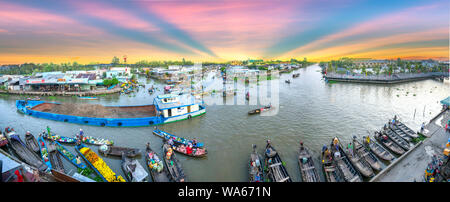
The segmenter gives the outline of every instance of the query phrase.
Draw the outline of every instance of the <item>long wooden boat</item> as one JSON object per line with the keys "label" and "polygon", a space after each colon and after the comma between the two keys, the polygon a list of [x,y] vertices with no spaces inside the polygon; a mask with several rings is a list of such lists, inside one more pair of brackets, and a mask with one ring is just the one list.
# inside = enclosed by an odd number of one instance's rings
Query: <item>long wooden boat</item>
{"label": "long wooden boat", "polygon": [[[90,136],[83,136],[82,141],[82,142],[87,144],[98,145],[98,146],[103,145],[107,145],[109,146],[114,144],[115,143],[111,140],[104,139],[102,138],[98,138]],[[74,138],[75,140],[78,138]]]}
{"label": "long wooden boat", "polygon": [[75,149],[80,155],[87,163],[97,174],[99,176],[106,182],[126,182],[121,175],[117,176],[105,162],[94,152],[89,148],[82,144],[80,144],[75,146]]}
{"label": "long wooden boat", "polygon": [[[333,162],[334,160],[337,166],[337,167],[341,172],[346,182],[362,182],[362,178],[360,174],[353,165],[349,159],[345,154],[340,143],[340,141],[338,141],[337,148],[333,145],[333,141],[330,146],[331,147]],[[340,152],[338,154],[340,155],[336,156],[336,152]]]}
{"label": "long wooden boat", "polygon": [[320,178],[315,166],[314,163],[313,159],[310,153],[308,148],[301,146],[299,151],[299,155],[298,160],[301,174],[303,182],[320,182]]}
{"label": "long wooden boat", "polygon": [[411,137],[404,132],[404,131],[400,129],[397,126],[393,125],[392,125],[389,127],[390,131],[388,132],[392,132],[391,131],[396,133],[399,136],[408,142],[411,142],[412,141],[412,137]]}
{"label": "long wooden boat", "polygon": [[374,176],[374,172],[370,165],[371,164],[368,164],[362,156],[358,155],[358,153],[354,152],[353,151],[353,156],[350,152],[352,151],[348,151],[343,149],[345,154],[349,160],[350,160],[353,165],[359,172],[362,176],[366,177],[370,177]]}
{"label": "long wooden boat", "polygon": [[132,158],[141,155],[141,152],[140,150],[141,149],[124,147],[112,146],[103,145],[98,148],[98,152],[106,156],[111,155],[109,156],[114,156],[121,157],[123,152],[127,157]]}
{"label": "long wooden boat", "polygon": [[52,165],[49,158],[49,155],[47,146],[43,138],[41,137],[39,137],[37,141],[38,141],[39,152],[41,157],[42,161],[47,165],[48,169],[47,171],[50,172],[52,168]]}
{"label": "long wooden boat", "polygon": [[28,164],[36,168],[41,171],[46,171],[49,167],[43,163],[41,159],[37,156],[37,154],[27,148],[26,146],[17,134],[6,134],[9,138],[9,144],[14,151],[19,157],[22,160]]}
{"label": "long wooden boat", "polygon": [[297,74],[293,74],[292,77],[294,78],[299,77],[300,73],[295,73]]}
{"label": "long wooden boat", "polygon": [[[345,180],[340,170],[341,169],[338,169],[336,164],[335,161],[334,162],[332,158],[331,151],[328,157],[324,150],[321,155],[322,159],[322,166],[325,177],[327,182],[345,182]],[[327,148],[326,148],[327,150],[329,149]]]}
{"label": "long wooden boat", "polygon": [[387,135],[389,138],[406,151],[409,150],[410,146],[410,144],[400,136],[395,133],[395,132],[390,129],[386,129],[388,130],[384,130],[383,133]]}
{"label": "long wooden boat", "polygon": [[82,96],[78,97],[79,99],[88,100],[96,100],[99,98],[95,97],[87,97],[89,96],[81,97]]}
{"label": "long wooden boat", "polygon": [[68,137],[60,136],[56,134],[53,133],[50,135],[49,136],[47,132],[43,132],[42,135],[42,137],[49,140],[53,140],[61,143],[74,144],[77,142],[77,139]]}
{"label": "long wooden boat", "polygon": [[397,120],[394,125],[401,129],[403,131],[408,135],[413,138],[417,138],[420,136],[416,133],[418,132],[415,132],[410,128],[401,122]]}
{"label": "long wooden boat", "polygon": [[382,133],[381,133],[377,131],[374,136],[376,140],[382,144],[384,146],[394,153],[398,155],[401,155],[405,153],[405,150],[389,138],[385,139],[382,137]]}
{"label": "long wooden boat", "polygon": [[[373,153],[379,158],[386,161],[390,161],[394,159],[395,157],[386,149],[382,146],[378,144],[378,143],[374,141],[369,139],[369,144],[366,140],[366,138],[367,137],[363,136],[364,145]],[[370,136],[369,137],[370,139]]]}
{"label": "long wooden boat", "polygon": [[248,112],[249,115],[260,114],[261,112],[265,112],[270,110],[274,108],[270,105],[267,106],[264,106],[264,107],[252,110]]}
{"label": "long wooden boat", "polygon": [[80,163],[77,163],[76,156],[73,154],[62,145],[58,142],[55,141],[57,151],[65,158],[74,165],[78,168],[85,169],[86,167],[86,166],[81,160]]}
{"label": "long wooden boat", "polygon": [[53,169],[52,168],[51,173],[55,178],[58,182],[80,182],[80,181],[68,175],[63,172],[61,172]]}
{"label": "long wooden boat", "polygon": [[40,150],[40,148],[36,139],[31,133],[27,133],[26,135],[25,133],[25,142],[28,148],[29,149],[34,152],[38,154],[39,154]]}
{"label": "long wooden boat", "polygon": [[369,149],[368,149],[361,143],[356,139],[353,139],[354,150],[357,155],[370,165],[371,168],[375,171],[380,171],[381,169],[381,165],[379,161],[373,153],[371,153]]}
{"label": "long wooden boat", "polygon": [[153,104],[133,106],[105,106],[97,104],[77,103],[62,103],[41,101],[23,100],[16,100],[16,106],[19,112],[23,113],[30,116],[71,123],[100,126],[117,127],[140,127],[169,123],[188,119],[199,116],[207,112],[204,103],[200,100],[189,94],[178,95],[168,94],[156,96],[153,100]]}
{"label": "long wooden boat", "polygon": [[250,156],[249,169],[249,181],[252,182],[264,182],[264,171],[262,163],[263,163],[262,158],[259,154],[256,149],[256,145],[252,145],[253,150]]}
{"label": "long wooden boat", "polygon": [[50,161],[52,165],[52,169],[61,172],[65,173],[63,172],[65,171],[63,163],[61,159],[60,154],[57,149],[56,141],[51,141],[47,144],[46,145],[48,150],[49,156]]}
{"label": "long wooden boat", "polygon": [[180,137],[177,136],[161,130],[157,129],[156,128],[153,132],[153,134],[159,137],[166,139],[166,140],[171,139],[175,142],[187,145],[190,144],[194,147],[204,147],[204,143],[200,142],[194,143],[194,141],[192,140],[187,139]]}
{"label": "long wooden boat", "polygon": [[162,160],[158,157],[157,153],[153,151],[152,150],[149,146],[147,146],[146,151],[147,152],[146,156],[146,160],[147,166],[150,172],[153,182],[170,182],[170,179],[168,171]]}
{"label": "long wooden boat", "polygon": [[176,157],[170,145],[166,144],[163,145],[164,159],[165,165],[167,166],[168,170],[173,181],[178,182],[185,182],[185,178],[186,178],[183,170],[181,166],[181,164]]}
{"label": "long wooden boat", "polygon": [[270,141],[268,141],[265,151],[265,164],[267,167],[268,171],[266,172],[268,179],[272,182],[292,182],[292,180],[289,175],[286,168],[285,169],[284,163],[281,159],[280,156],[273,146],[272,146]]}
{"label": "long wooden boat", "polygon": [[126,177],[129,182],[146,182],[148,181],[147,176],[148,178],[148,174],[142,166],[136,159],[132,159],[126,156],[125,153],[122,153],[122,160],[121,165],[122,169],[125,174]]}

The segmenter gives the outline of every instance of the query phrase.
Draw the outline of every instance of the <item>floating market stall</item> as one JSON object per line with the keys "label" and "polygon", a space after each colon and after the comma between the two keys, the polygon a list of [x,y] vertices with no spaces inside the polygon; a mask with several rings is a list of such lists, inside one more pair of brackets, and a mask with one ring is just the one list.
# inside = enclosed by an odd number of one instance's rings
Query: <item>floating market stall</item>
{"label": "floating market stall", "polygon": [[116,176],[116,172],[115,174],[108,165],[94,152],[89,148],[81,144],[81,145],[74,146],[76,150],[83,158],[93,169],[105,182],[126,182],[124,178],[121,176]]}

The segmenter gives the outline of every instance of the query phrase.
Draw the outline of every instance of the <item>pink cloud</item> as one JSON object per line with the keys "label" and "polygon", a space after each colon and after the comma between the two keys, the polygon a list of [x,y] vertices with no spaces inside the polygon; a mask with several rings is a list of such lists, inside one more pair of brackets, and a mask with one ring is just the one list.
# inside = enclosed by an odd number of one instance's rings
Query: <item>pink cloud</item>
{"label": "pink cloud", "polygon": [[75,1],[77,2],[71,2],[75,7],[79,9],[78,12],[98,18],[128,29],[134,29],[142,31],[155,31],[160,30],[150,23],[139,18],[135,16],[131,13],[121,9],[106,4],[90,2],[81,2]]}

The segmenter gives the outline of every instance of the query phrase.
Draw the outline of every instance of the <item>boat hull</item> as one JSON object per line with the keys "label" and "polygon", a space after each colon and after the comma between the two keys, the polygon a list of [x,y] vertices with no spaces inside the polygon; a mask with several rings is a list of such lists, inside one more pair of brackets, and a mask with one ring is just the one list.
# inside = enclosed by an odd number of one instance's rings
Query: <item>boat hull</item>
{"label": "boat hull", "polygon": [[[140,127],[151,126],[175,122],[177,121],[186,120],[206,113],[206,109],[202,106],[200,106],[200,110],[177,116],[174,116],[166,118],[162,116],[154,116],[134,118],[108,118],[86,117],[52,113],[34,110],[33,108],[41,104],[48,103],[50,102],[38,101],[32,101],[16,100],[16,106],[19,111],[23,113],[34,117],[47,119],[57,121],[87,125],[101,126],[116,127]],[[135,107],[146,107],[151,105],[144,105],[142,106],[132,106]],[[50,103],[53,104],[59,104],[57,103]]]}

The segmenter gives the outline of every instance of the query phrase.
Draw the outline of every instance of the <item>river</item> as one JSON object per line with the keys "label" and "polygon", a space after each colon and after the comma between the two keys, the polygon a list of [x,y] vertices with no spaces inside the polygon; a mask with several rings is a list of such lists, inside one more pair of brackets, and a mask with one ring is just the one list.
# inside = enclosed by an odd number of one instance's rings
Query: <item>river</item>
{"label": "river", "polygon": [[[327,84],[322,78],[319,66],[314,65],[293,71],[301,75],[297,78],[292,78],[292,74],[283,74],[275,81],[279,82],[279,101],[278,112],[272,116],[246,115],[249,110],[254,109],[257,105],[208,105],[206,114],[192,119],[159,126],[159,129],[184,137],[195,137],[206,144],[208,156],[202,159],[196,159],[177,154],[189,181],[207,182],[212,181],[234,181],[243,182],[248,180],[247,167],[252,144],[256,144],[261,154],[266,140],[270,139],[284,161],[293,181],[301,181],[298,163],[299,140],[312,150],[317,167],[323,180],[319,157],[322,146],[330,143],[332,137],[337,136],[344,142],[350,141],[352,137],[366,135],[368,131],[378,130],[395,114],[407,125],[417,131],[422,123],[428,121],[440,111],[441,107],[439,101],[449,96],[450,86],[430,79],[422,81],[386,85],[374,84],[339,83]],[[16,111],[15,100],[26,98],[20,96],[0,95],[0,128],[11,126],[23,137],[27,130],[37,136],[48,124],[55,133],[65,136],[73,136],[82,128],[87,135],[114,140],[116,146],[120,146],[140,148],[145,151],[145,143],[150,142],[152,147],[162,157],[162,139],[152,134],[153,127],[119,128],[88,126],[54,121],[26,116]],[[133,95],[115,95],[99,96],[99,100],[82,100],[72,97],[43,97],[43,101],[95,103],[106,105],[136,105],[151,104],[154,96],[161,93],[161,90],[150,96],[143,88]],[[117,173],[124,176],[120,166],[120,158],[101,157]],[[140,78],[140,82],[144,83],[148,86],[155,85],[160,87],[164,85],[150,79]],[[75,167],[64,160],[66,170],[76,171]],[[204,99],[223,99],[219,94]],[[144,167],[145,159],[143,155],[139,160]],[[73,145],[66,147],[75,153]],[[291,79],[291,84],[284,83],[285,79]],[[97,153],[97,146],[89,146],[93,148]]]}

